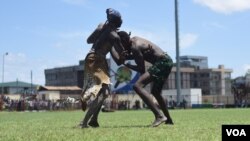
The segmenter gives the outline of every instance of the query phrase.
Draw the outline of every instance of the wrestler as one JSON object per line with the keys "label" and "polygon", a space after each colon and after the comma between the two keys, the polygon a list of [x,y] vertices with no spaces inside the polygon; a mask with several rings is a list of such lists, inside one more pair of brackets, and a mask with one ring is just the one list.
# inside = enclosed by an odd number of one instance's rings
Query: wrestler
{"label": "wrestler", "polygon": [[92,48],[86,56],[85,60],[84,69],[84,82],[83,91],[81,95],[82,108],[85,112],[87,105],[87,101],[93,98],[92,102],[90,103],[89,108],[83,120],[79,125],[83,128],[90,126],[95,127],[99,127],[98,119],[98,115],[100,111],[102,105],[105,99],[106,99],[110,92],[109,86],[110,82],[110,78],[108,64],[106,61],[106,55],[110,52],[117,65],[121,65],[124,61],[124,57],[122,57],[125,52],[120,40],[120,38],[117,33],[118,28],[121,26],[122,22],[121,16],[119,12],[110,8],[106,10],[107,17],[107,21],[103,24],[99,24],[97,28],[87,39],[87,43],[93,44]]}
{"label": "wrestler", "polygon": [[[125,58],[129,59],[133,59],[137,65],[133,65],[129,63],[123,64],[133,70],[138,71],[141,75],[137,81],[134,85],[133,88],[155,115],[155,120],[152,124],[153,127],[157,127],[159,125],[164,122],[167,124],[173,124],[172,120],[168,111],[165,101],[162,96],[161,93],[164,83],[167,79],[171,71],[173,64],[173,62],[169,55],[165,52],[159,47],[153,43],[143,38],[137,36],[130,38],[130,36],[126,31],[122,31],[118,32],[119,37],[120,36],[123,46],[128,52],[129,55]],[[152,82],[152,87],[151,92],[157,101],[163,113],[162,114],[155,104],[150,96],[150,92],[146,91],[145,86]],[[145,70],[145,60],[153,65],[147,70]]]}

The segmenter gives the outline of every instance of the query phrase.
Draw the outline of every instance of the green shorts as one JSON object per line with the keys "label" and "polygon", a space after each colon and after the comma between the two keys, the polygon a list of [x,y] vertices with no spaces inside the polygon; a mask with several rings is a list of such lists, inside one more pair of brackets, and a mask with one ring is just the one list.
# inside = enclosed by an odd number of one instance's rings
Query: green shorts
{"label": "green shorts", "polygon": [[171,58],[166,54],[164,54],[161,59],[160,59],[153,64],[153,66],[151,66],[148,70],[149,74],[150,72],[151,77],[153,77],[155,83],[163,84],[168,77],[171,72],[173,66],[173,62]]}

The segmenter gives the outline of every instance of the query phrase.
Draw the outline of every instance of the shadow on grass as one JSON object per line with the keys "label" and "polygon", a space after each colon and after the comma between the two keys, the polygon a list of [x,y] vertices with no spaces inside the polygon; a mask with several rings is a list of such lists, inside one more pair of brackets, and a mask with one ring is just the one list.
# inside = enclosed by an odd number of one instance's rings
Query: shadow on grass
{"label": "shadow on grass", "polygon": [[93,129],[97,128],[95,129],[104,128],[114,128],[112,129],[117,128],[154,128],[150,125],[116,125],[114,126],[107,126],[93,127],[89,126],[86,128],[82,128],[79,126],[75,126],[71,128],[75,129]]}
{"label": "shadow on grass", "polygon": [[150,128],[153,126],[149,125],[116,125],[114,126],[103,126],[99,128]]}

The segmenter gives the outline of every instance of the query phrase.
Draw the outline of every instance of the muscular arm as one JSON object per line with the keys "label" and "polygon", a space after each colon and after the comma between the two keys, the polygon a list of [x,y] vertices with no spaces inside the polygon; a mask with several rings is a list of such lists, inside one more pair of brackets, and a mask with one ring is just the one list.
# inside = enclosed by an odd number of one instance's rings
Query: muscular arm
{"label": "muscular arm", "polygon": [[117,33],[113,31],[112,33],[111,31],[111,38],[113,42],[114,45],[111,51],[111,54],[117,64],[119,65],[123,64],[125,60],[125,56],[124,51],[125,51],[123,46],[121,42],[121,40]]}
{"label": "muscular arm", "polygon": [[89,44],[94,43],[99,36],[104,25],[105,24],[100,23],[102,24],[99,24],[98,26],[94,31],[87,39],[87,43]]}
{"label": "muscular arm", "polygon": [[137,48],[132,50],[133,54],[136,65],[128,64],[129,63],[125,64],[125,65],[131,69],[136,71],[142,74],[145,73],[145,65],[143,57],[143,55],[139,49]]}
{"label": "muscular arm", "polygon": [[117,65],[119,65],[123,64],[125,60],[134,60],[134,58],[133,54],[126,54],[124,59],[120,59],[120,56],[117,52],[114,47],[112,47],[111,54],[112,58],[113,58]]}
{"label": "muscular arm", "polygon": [[112,47],[111,52],[110,52],[112,57],[116,63],[118,65],[124,64],[123,63],[120,59],[120,57],[118,53],[117,52],[114,47]]}
{"label": "muscular arm", "polygon": [[130,53],[125,56],[125,60],[134,60],[134,55],[131,53]]}

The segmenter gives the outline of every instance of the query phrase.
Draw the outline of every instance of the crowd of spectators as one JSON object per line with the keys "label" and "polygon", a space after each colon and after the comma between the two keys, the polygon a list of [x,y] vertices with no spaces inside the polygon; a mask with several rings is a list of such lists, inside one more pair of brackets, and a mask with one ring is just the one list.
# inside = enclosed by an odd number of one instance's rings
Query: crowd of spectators
{"label": "crowd of spectators", "polygon": [[65,100],[39,100],[35,99],[29,100],[22,99],[18,100],[12,100],[8,98],[4,102],[3,108],[6,110],[11,111],[36,111],[47,110],[51,111],[58,110],[67,110],[80,109],[80,103],[72,103],[68,102]]}

